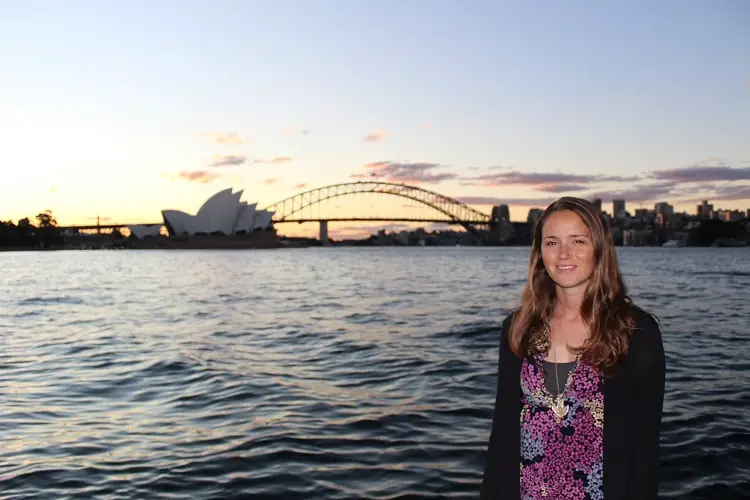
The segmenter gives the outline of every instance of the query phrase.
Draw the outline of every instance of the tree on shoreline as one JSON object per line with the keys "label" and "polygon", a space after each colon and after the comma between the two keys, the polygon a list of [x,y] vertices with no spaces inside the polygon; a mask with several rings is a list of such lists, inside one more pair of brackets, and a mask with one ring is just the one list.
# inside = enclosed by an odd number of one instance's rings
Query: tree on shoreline
{"label": "tree on shoreline", "polygon": [[57,226],[57,222],[53,215],[51,210],[48,209],[43,212],[38,214],[35,217],[38,222],[38,227],[43,228],[53,228]]}
{"label": "tree on shoreline", "polygon": [[63,245],[64,239],[60,231],[57,227],[57,222],[51,210],[46,210],[35,217],[38,223],[38,226],[33,225],[28,217],[21,219],[15,224],[11,221],[0,221],[0,246],[14,248],[49,248]]}
{"label": "tree on shoreline", "polygon": [[716,241],[726,240],[747,241],[750,235],[746,228],[746,223],[738,222],[727,222],[719,220],[710,220],[702,222],[700,226],[692,231],[691,234],[693,244],[697,246],[712,246]]}

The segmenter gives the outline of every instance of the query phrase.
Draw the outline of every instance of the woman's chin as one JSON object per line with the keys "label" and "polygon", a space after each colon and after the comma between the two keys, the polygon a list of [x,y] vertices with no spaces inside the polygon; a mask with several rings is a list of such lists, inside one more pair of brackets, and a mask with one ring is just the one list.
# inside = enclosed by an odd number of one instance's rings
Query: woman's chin
{"label": "woman's chin", "polygon": [[571,276],[557,276],[552,279],[558,287],[567,290],[573,290],[585,287],[587,283],[588,279],[579,277]]}

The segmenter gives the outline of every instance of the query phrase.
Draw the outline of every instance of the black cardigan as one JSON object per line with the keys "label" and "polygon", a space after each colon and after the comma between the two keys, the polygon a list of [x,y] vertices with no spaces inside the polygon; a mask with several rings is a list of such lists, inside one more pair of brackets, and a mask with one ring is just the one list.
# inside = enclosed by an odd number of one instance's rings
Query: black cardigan
{"label": "black cardigan", "polygon": [[[658,497],[660,449],[659,443],[665,380],[665,355],[659,325],[653,317],[639,308],[635,308],[636,323],[631,338],[628,355],[617,367],[615,374],[604,379],[604,445],[604,500],[650,500]],[[500,340],[496,399],[484,473],[480,491],[480,500],[520,500],[520,422],[521,402],[520,373],[522,360],[510,351],[508,341],[511,314],[503,321]]]}

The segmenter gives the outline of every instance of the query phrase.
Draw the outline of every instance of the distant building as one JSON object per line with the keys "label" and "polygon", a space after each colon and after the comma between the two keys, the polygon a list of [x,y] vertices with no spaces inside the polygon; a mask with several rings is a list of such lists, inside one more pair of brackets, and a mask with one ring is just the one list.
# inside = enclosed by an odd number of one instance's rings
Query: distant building
{"label": "distant building", "polygon": [[674,215],[674,207],[668,203],[664,202],[660,202],[655,205],[655,211],[657,215],[661,214],[668,217]]}
{"label": "distant building", "polygon": [[743,216],[742,212],[738,210],[720,210],[718,214],[720,220],[727,222],[731,222],[738,221],[742,220]]}
{"label": "distant building", "polygon": [[649,244],[649,238],[651,234],[649,230],[638,230],[630,229],[628,230],[624,230],[622,236],[622,242],[623,246],[645,246]]}
{"label": "distant building", "polygon": [[600,212],[602,211],[602,200],[599,198],[595,198],[597,199],[592,200],[592,202],[596,207],[599,213]]}
{"label": "distant building", "polygon": [[656,215],[654,211],[647,209],[640,208],[635,210],[634,218],[634,222],[638,224],[645,225],[652,224],[655,219]]}
{"label": "distant building", "polygon": [[613,199],[613,217],[616,218],[624,216],[626,209],[626,204],[625,200],[621,199]]}
{"label": "distant building", "polygon": [[697,215],[699,219],[712,219],[714,215],[714,208],[712,204],[709,204],[707,200],[703,200],[701,204],[697,205]]}

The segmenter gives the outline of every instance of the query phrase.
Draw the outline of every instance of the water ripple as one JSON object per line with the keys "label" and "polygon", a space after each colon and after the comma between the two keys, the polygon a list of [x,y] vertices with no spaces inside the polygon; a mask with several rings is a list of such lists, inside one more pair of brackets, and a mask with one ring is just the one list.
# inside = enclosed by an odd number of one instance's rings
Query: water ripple
{"label": "water ripple", "polygon": [[[66,498],[128,499],[170,498],[346,499],[477,498],[492,413],[499,323],[516,302],[525,279],[528,249],[476,248],[328,249],[263,252],[72,252],[0,254],[8,288],[0,297],[0,333],[5,341],[0,357],[0,389],[4,397],[0,425],[0,488],[5,499]],[[626,281],[635,300],[661,317],[669,368],[663,428],[663,498],[748,498],[750,489],[750,362],[739,356],[750,348],[747,325],[750,267],[747,249],[620,249]]]}

